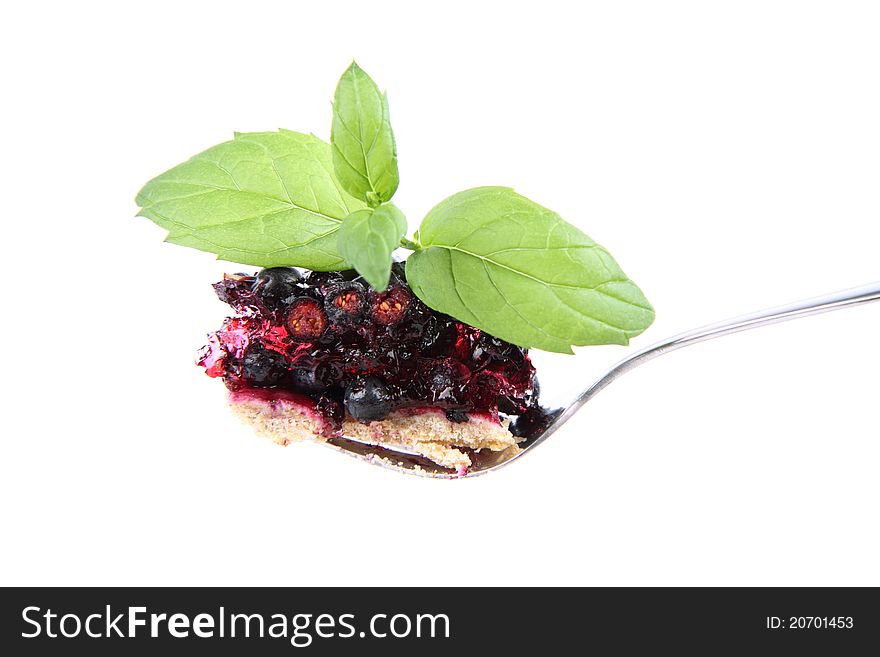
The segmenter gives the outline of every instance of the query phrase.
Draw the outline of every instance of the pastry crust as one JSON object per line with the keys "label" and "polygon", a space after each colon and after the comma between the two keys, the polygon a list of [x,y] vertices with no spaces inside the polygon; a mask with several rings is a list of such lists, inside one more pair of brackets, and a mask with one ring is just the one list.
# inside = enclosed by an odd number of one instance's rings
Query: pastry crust
{"label": "pastry crust", "polygon": [[[507,430],[508,420],[499,421],[486,414],[471,414],[467,422],[451,422],[440,408],[427,407],[394,411],[382,420],[363,424],[348,416],[343,420],[342,435],[360,442],[390,446],[403,446],[424,456],[439,465],[461,472],[471,466],[471,457],[462,449],[500,451],[516,447],[516,438]],[[260,434],[283,446],[306,439],[325,440],[332,435],[320,415],[313,410],[309,399],[293,393],[279,392],[268,395],[266,390],[256,394],[250,391],[230,393],[229,403],[233,411]]]}

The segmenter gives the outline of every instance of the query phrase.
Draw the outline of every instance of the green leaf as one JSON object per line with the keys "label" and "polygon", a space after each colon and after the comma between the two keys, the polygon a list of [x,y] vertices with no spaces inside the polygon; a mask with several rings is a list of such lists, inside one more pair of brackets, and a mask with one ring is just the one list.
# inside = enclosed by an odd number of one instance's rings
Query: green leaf
{"label": "green leaf", "polygon": [[336,248],[337,232],[344,217],[364,207],[364,203],[347,194],[334,176],[330,145],[314,136],[282,130],[277,132],[235,134],[234,140],[223,143],[199,154],[148,182],[137,196],[136,202],[141,208],[139,215],[147,217],[169,231],[167,241],[214,253],[224,260],[263,267],[293,265],[324,271],[346,268],[346,262]]}
{"label": "green leaf", "polygon": [[406,220],[402,212],[392,204],[384,204],[373,210],[368,208],[356,212],[346,217],[339,231],[338,246],[340,252],[368,282],[376,291],[383,291],[389,283],[392,260],[392,253],[398,245],[407,228]]}
{"label": "green leaf", "polygon": [[408,257],[406,271],[409,284],[417,296],[427,305],[517,345],[570,354],[572,345],[623,344],[653,323],[654,311],[637,286],[628,279],[605,249],[551,211],[504,187],[481,187],[455,194],[432,209],[419,228],[420,249]]}
{"label": "green leaf", "polygon": [[335,171],[344,188],[355,197],[362,199],[374,207],[391,199],[398,186],[399,180],[396,147],[390,123],[387,98],[368,75],[354,61],[340,79],[334,97],[331,141]]}

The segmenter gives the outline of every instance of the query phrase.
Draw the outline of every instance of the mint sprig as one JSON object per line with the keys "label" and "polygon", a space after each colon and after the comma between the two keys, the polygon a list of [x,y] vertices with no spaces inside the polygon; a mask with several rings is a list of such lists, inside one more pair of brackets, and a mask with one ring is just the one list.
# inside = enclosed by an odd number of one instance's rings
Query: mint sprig
{"label": "mint sprig", "polygon": [[140,213],[169,231],[166,241],[207,251],[229,261],[260,266],[297,266],[325,272],[354,267],[372,287],[381,291],[388,286],[393,252],[399,245],[413,251],[406,263],[407,280],[416,295],[428,306],[520,346],[571,354],[571,346],[598,344],[625,344],[652,323],[655,313],[639,288],[628,279],[608,252],[555,213],[505,187],[482,187],[460,192],[441,202],[427,214],[413,241],[404,237],[407,226],[403,213],[390,202],[399,184],[396,148],[385,96],[363,70],[353,63],[340,79],[335,93],[330,145],[316,137],[288,131],[236,134],[234,139],[207,150],[150,181],[137,196]]}

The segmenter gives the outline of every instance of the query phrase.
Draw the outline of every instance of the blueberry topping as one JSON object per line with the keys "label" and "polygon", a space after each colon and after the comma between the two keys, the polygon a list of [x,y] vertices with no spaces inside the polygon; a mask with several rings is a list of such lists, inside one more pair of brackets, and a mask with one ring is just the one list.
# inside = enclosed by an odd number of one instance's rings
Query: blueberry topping
{"label": "blueberry topping", "polygon": [[346,387],[344,395],[344,401],[345,407],[349,414],[360,422],[367,423],[371,421],[380,420],[387,416],[392,406],[392,398],[385,383],[378,377],[372,376],[357,378]]}
{"label": "blueberry topping", "polygon": [[405,263],[393,263],[389,286],[381,294],[370,288],[354,270],[342,272],[302,272],[292,268],[266,268],[254,276],[232,273],[214,286],[219,296],[236,311],[210,338],[210,357],[200,361],[210,376],[222,377],[230,388],[277,387],[310,398],[319,414],[326,420],[323,430],[338,429],[347,408],[349,415],[364,422],[383,418],[394,409],[419,408],[427,404],[448,413],[451,421],[465,421],[471,412],[519,416],[517,431],[527,431],[529,424],[540,424],[537,384],[527,351],[425,306],[405,284]]}
{"label": "blueberry topping", "polygon": [[278,385],[287,373],[287,367],[285,359],[281,354],[265,348],[258,343],[248,348],[243,358],[241,367],[242,375],[249,383],[261,387]]}

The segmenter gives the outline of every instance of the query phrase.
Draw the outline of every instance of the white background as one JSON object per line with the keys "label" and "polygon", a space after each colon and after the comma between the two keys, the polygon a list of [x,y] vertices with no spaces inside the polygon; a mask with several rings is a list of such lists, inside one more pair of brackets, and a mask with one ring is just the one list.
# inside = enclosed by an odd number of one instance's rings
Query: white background
{"label": "white background", "polygon": [[[880,386],[880,303],[771,327],[691,347],[643,366],[605,390],[547,444],[498,474],[457,482],[406,477],[348,459],[316,444],[280,448],[254,436],[225,410],[223,386],[192,365],[196,350],[225,314],[209,286],[227,267],[209,255],[162,243],[163,231],[135,215],[134,195],[147,179],[238,132],[285,127],[328,137],[334,84],[353,57],[388,91],[403,179],[396,200],[414,226],[432,205],[461,188],[506,184],[563,215],[609,249],[656,306],[657,322],[631,349],[709,321],[880,279],[880,38],[880,13],[870,2],[433,3],[151,2],[139,3],[17,3],[6,8],[0,27],[3,78],[0,215],[4,281],[0,581],[4,584],[305,584],[879,585],[880,579],[878,390]],[[543,365],[545,386],[566,372],[584,385],[629,349],[597,346]]]}

